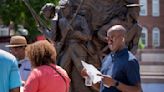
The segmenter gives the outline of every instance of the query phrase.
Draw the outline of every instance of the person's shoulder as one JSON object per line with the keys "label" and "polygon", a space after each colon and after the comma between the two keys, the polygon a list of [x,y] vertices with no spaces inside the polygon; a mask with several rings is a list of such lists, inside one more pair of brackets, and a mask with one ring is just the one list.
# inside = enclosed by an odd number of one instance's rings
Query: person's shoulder
{"label": "person's shoulder", "polygon": [[56,69],[60,71],[65,72],[65,70],[61,67],[57,65],[55,65]]}
{"label": "person's shoulder", "polygon": [[137,59],[130,51],[128,52],[129,56],[127,64],[129,67],[129,65],[133,67],[134,66],[139,66],[139,64]]}
{"label": "person's shoulder", "polygon": [[129,50],[128,52],[128,56],[129,54],[128,61],[132,61],[137,60],[134,54],[132,54]]}
{"label": "person's shoulder", "polygon": [[112,60],[111,53],[107,55],[106,55],[102,61],[102,63],[109,62],[109,59],[111,61]]}
{"label": "person's shoulder", "polygon": [[105,56],[103,60],[102,59],[101,71],[102,71],[108,68],[112,63],[112,59],[111,54],[107,54],[109,55]]}
{"label": "person's shoulder", "polygon": [[22,61],[22,63],[29,64],[30,64],[30,62],[29,58],[25,57]]}
{"label": "person's shoulder", "polygon": [[66,71],[67,70],[65,70],[61,67],[57,65],[55,65],[57,70],[62,74],[63,74],[63,75],[68,77],[68,75]]}
{"label": "person's shoulder", "polygon": [[31,77],[34,78],[42,76],[42,70],[41,69],[37,67],[37,68],[32,69],[31,73],[30,74]]}
{"label": "person's shoulder", "polygon": [[12,59],[16,57],[14,56],[10,53],[6,51],[2,50],[0,50],[0,56],[3,56],[5,58],[11,58]]}
{"label": "person's shoulder", "polygon": [[30,72],[31,68],[31,64],[29,59],[27,58],[26,58],[22,60],[23,61],[19,63],[21,63],[23,68],[21,68],[25,70],[26,68],[26,72],[28,69]]}
{"label": "person's shoulder", "polygon": [[6,61],[11,62],[16,62],[16,60],[15,56],[6,51],[0,50],[0,59],[5,61],[8,62]]}

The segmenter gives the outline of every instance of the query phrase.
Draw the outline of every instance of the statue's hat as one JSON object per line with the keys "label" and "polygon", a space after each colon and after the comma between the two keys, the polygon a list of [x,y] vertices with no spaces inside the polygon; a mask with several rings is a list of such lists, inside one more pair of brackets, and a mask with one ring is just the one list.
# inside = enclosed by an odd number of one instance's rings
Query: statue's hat
{"label": "statue's hat", "polygon": [[144,5],[138,4],[127,4],[126,7],[130,7],[128,8],[133,7],[140,7]]}

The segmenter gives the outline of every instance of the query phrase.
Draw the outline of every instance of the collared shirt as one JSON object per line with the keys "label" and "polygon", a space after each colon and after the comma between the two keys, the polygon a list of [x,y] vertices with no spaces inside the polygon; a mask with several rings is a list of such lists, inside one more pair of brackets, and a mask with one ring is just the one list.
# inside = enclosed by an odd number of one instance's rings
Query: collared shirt
{"label": "collared shirt", "polygon": [[[135,85],[135,84],[140,82],[140,79],[139,66],[138,62],[135,57],[130,51],[129,53],[127,48],[126,48],[120,51],[115,53],[111,53],[107,56],[104,59],[102,63],[102,67],[101,70],[102,74],[107,75],[109,75],[114,79],[118,81],[127,85],[131,85],[131,86]],[[112,86],[109,88],[105,87],[101,82],[100,91],[101,92],[120,92],[117,88]]]}
{"label": "collared shirt", "polygon": [[22,80],[25,81],[26,81],[29,75],[31,70],[31,66],[30,62],[28,58],[24,58],[26,59],[20,60],[18,64],[21,77]]}
{"label": "collared shirt", "polygon": [[21,80],[18,68],[17,64],[18,65],[17,61],[15,57],[9,53],[2,50],[0,50],[0,92],[9,92],[10,89],[16,88],[21,86]]}

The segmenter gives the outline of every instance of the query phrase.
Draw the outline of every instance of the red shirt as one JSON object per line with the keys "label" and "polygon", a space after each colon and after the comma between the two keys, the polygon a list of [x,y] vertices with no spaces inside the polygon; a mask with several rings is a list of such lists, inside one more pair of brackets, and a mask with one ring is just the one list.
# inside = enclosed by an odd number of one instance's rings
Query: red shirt
{"label": "red shirt", "polygon": [[67,89],[67,92],[69,91],[69,86],[70,80],[65,70],[60,67],[56,65],[51,65],[53,66],[63,75],[66,80],[66,84],[65,82],[61,76],[52,68],[50,66],[45,65],[38,67],[34,69],[33,69],[28,78],[25,84],[24,88],[24,92],[66,92]]}

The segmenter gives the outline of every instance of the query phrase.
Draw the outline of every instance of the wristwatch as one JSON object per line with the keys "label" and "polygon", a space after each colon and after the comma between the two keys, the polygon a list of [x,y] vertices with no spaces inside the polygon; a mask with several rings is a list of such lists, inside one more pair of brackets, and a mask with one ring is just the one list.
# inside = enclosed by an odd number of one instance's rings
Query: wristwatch
{"label": "wristwatch", "polygon": [[114,87],[120,86],[119,85],[119,81],[116,81],[114,85]]}

